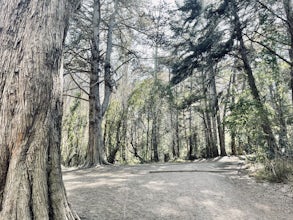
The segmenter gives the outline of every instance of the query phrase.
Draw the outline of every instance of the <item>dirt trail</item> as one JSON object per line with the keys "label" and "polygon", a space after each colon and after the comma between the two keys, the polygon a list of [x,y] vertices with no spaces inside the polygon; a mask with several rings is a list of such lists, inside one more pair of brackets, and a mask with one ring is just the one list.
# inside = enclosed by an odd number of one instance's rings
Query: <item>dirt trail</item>
{"label": "dirt trail", "polygon": [[191,163],[177,164],[159,164],[128,166],[118,166],[104,167],[81,170],[64,169],[64,178],[69,200],[82,219],[93,220],[171,220],[175,219],[186,220],[235,220],[252,220],[256,219],[263,220],[288,220],[293,219],[293,195],[288,185],[280,184],[257,183],[238,170],[243,167],[242,161],[234,157],[226,157],[211,161],[196,161]]}

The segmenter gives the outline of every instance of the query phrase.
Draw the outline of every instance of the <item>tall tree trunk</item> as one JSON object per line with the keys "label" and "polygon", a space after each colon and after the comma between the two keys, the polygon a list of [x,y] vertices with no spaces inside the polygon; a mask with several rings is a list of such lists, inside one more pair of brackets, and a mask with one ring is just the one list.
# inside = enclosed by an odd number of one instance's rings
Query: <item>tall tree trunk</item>
{"label": "tall tree trunk", "polygon": [[[155,100],[151,105],[153,117],[152,118],[152,147],[154,155],[154,161],[157,162],[159,161],[158,146],[158,137],[159,125],[158,120],[159,122],[158,113],[158,100],[155,99],[157,98],[152,99]],[[154,79],[153,92],[152,90],[151,92],[151,96],[155,97],[157,95],[153,93],[155,92],[154,91],[158,91],[158,86],[159,88],[158,81],[158,56],[159,44],[156,40],[155,42],[155,46],[154,61]],[[158,34],[158,29],[157,32]]]}
{"label": "tall tree trunk", "polygon": [[100,67],[101,63],[100,50],[100,34],[101,12],[101,5],[100,0],[94,0],[93,11],[93,17],[92,26],[93,30],[92,43],[92,67],[90,79],[89,111],[89,119],[90,123],[89,128],[89,143],[87,151],[86,166],[93,166],[97,164],[108,164],[108,161],[106,160],[105,153],[102,130],[102,122],[106,111],[109,105],[110,99],[111,93],[112,95],[113,85],[111,71],[111,56],[113,43],[112,42],[112,36],[115,23],[115,17],[117,9],[118,0],[115,0],[115,8],[110,20],[109,25],[107,37],[107,45],[105,62],[104,69],[104,98],[102,104],[100,94],[101,76],[101,72]]}
{"label": "tall tree trunk", "polygon": [[213,113],[214,113],[213,117],[216,118],[217,128],[220,146],[220,154],[221,156],[225,156],[227,155],[225,147],[225,137],[222,120],[221,119],[219,106],[217,90],[216,83],[215,70],[212,66],[211,75],[211,84],[212,90],[213,108]]}
{"label": "tall tree trunk", "polygon": [[110,100],[110,97],[112,93],[114,84],[111,69],[111,57],[113,46],[113,35],[116,17],[117,12],[118,8],[118,0],[114,0],[114,11],[111,16],[110,19],[108,27],[107,37],[107,41],[106,54],[104,68],[104,98],[101,111],[102,111],[102,118],[108,108]]}
{"label": "tall tree trunk", "polygon": [[25,220],[38,219],[66,219],[71,220],[79,218],[72,212],[68,203],[62,179],[60,160],[61,122],[62,117],[60,71],[61,64],[62,48],[67,27],[70,7],[68,2],[59,0],[43,1],[32,0],[28,1],[16,0],[18,1],[2,1],[0,5],[0,67],[0,121],[1,125],[0,132],[0,219],[14,220],[19,219]]}
{"label": "tall tree trunk", "polygon": [[271,123],[268,117],[268,113],[260,97],[259,92],[256,85],[255,80],[252,69],[247,56],[248,52],[243,39],[242,27],[239,16],[238,15],[236,3],[233,0],[232,4],[233,8],[234,22],[237,40],[238,40],[240,45],[239,48],[240,55],[243,62],[244,68],[244,70],[248,78],[248,81],[252,95],[257,105],[261,122],[261,126],[263,130],[268,146],[268,155],[272,157],[278,154],[278,147],[271,125]]}
{"label": "tall tree trunk", "polygon": [[[180,146],[179,121],[179,111],[178,109],[174,104],[173,109],[170,110],[172,131],[172,152],[173,158],[177,159],[178,158],[180,157]],[[175,90],[175,100],[178,96],[178,89],[176,85]]]}
{"label": "tall tree trunk", "polygon": [[158,148],[158,119],[157,114],[159,114],[155,111],[153,112],[154,116],[153,114],[152,129],[152,147],[154,155],[154,161],[157,162],[159,161]]}
{"label": "tall tree trunk", "polygon": [[101,14],[100,10],[101,5],[99,0],[94,0],[93,7],[93,12],[92,27],[93,31],[92,42],[92,46],[91,51],[92,55],[91,68],[90,80],[89,103],[89,136],[87,152],[86,157],[86,162],[85,166],[89,167],[98,164],[102,162],[103,158],[101,158],[99,154],[98,137],[98,121],[99,123],[98,114],[99,108],[101,108],[100,99],[100,89],[99,91],[100,83],[100,53],[99,49],[100,37],[100,30]]}
{"label": "tall tree trunk", "polygon": [[289,55],[291,64],[290,69],[290,75],[291,91],[292,105],[293,103],[293,1],[291,0],[283,0],[283,3],[286,15],[287,23],[288,28],[287,28],[290,41]]}
{"label": "tall tree trunk", "polygon": [[207,101],[211,99],[210,95],[210,88],[207,88],[206,83],[207,79],[207,75],[206,75],[203,70],[201,74],[202,82],[201,84],[204,97],[205,97],[203,101],[203,108],[202,112],[203,116],[203,120],[205,127],[206,150],[206,157],[209,158],[215,157],[218,156],[218,151],[217,146],[213,132],[212,122],[211,117],[211,103]]}
{"label": "tall tree trunk", "polygon": [[212,123],[209,110],[208,109],[206,101],[205,102],[205,109],[203,115],[205,127],[206,140],[207,144],[206,149],[208,159],[209,158],[211,158],[219,156],[218,153],[217,145],[216,144],[214,138],[212,126]]}
{"label": "tall tree trunk", "polygon": [[145,156],[145,160],[147,161],[149,157],[148,157],[150,145],[150,111],[148,108],[147,113],[147,128],[146,139],[146,143]]}
{"label": "tall tree trunk", "polygon": [[182,142],[183,140],[185,143],[187,153],[187,157],[188,159],[189,145],[189,139],[187,133],[187,120],[185,116],[185,110],[184,108],[181,112],[182,114],[182,118],[183,124],[181,130],[183,130]]}
{"label": "tall tree trunk", "polygon": [[123,116],[124,114],[122,125],[122,135],[123,139],[121,145],[121,158],[124,163],[126,160],[126,153],[127,137],[127,132],[128,122],[127,124],[128,118],[128,106],[125,106],[127,105],[123,103],[122,105],[123,111]]}
{"label": "tall tree trunk", "polygon": [[208,158],[212,158],[213,156],[212,150],[213,148],[213,143],[211,137],[210,123],[210,119],[208,115],[207,116],[206,112],[203,112],[204,131],[205,131],[206,148],[206,155],[204,155]]}
{"label": "tall tree trunk", "polygon": [[[231,129],[230,133],[231,139],[231,154],[233,155],[237,155],[236,146],[236,133],[234,129]],[[233,72],[231,77],[232,77],[231,81],[232,91],[234,91],[234,89],[233,89],[235,85],[236,81],[236,73]],[[235,104],[235,98],[234,94],[232,94],[231,99],[231,105],[234,106]]]}
{"label": "tall tree trunk", "polygon": [[[206,115],[206,119],[207,123],[208,133],[210,137],[211,151],[211,157],[215,157],[219,156],[218,148],[217,133],[217,126],[215,110],[214,101],[216,94],[214,94],[214,89],[212,88],[212,84],[207,87],[209,88],[209,92],[207,93],[206,94],[207,99],[205,99]],[[208,75],[210,74],[206,74],[208,78],[209,82],[211,80]]]}
{"label": "tall tree trunk", "polygon": [[[189,109],[189,116],[188,120],[189,128],[188,145],[189,145],[188,149],[187,158],[188,160],[192,160],[194,159],[194,155],[192,154],[194,154],[193,150],[194,152],[193,146],[194,148],[193,137],[192,120],[192,106],[190,106]],[[191,76],[190,83],[190,87],[189,91],[191,95],[193,91],[193,80]]]}
{"label": "tall tree trunk", "polygon": [[[177,108],[175,114],[175,129],[174,140],[174,144],[175,152],[174,150],[175,156],[174,154],[175,158],[180,158],[180,144],[181,146],[180,138],[179,121],[179,111]],[[177,89],[176,92],[177,94]]]}

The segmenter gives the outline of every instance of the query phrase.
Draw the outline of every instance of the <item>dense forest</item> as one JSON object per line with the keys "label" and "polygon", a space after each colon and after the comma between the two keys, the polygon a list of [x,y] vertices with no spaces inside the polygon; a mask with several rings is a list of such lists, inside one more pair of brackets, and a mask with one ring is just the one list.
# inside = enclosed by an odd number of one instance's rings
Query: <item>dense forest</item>
{"label": "dense forest", "polygon": [[284,159],[292,158],[292,126],[293,62],[292,2],[288,0],[280,1],[263,0],[239,1],[200,1],[188,0],[174,4],[158,1],[154,4],[147,1],[94,1],[94,8],[91,1],[84,1],[78,13],[71,19],[64,57],[64,108],[62,148],[62,161],[65,166],[88,166],[113,163],[125,164],[183,160],[193,160],[197,158],[212,158],[225,155],[254,154],[263,162],[270,161],[275,158]]}
{"label": "dense forest", "polygon": [[247,160],[262,164],[267,179],[279,182],[287,181],[292,174],[293,144],[293,0],[179,0],[175,1],[95,0],[52,0],[48,1],[32,0],[3,0],[0,5],[0,213],[0,219],[69,219],[80,219],[68,203],[62,176],[62,166],[89,168],[116,164],[121,165],[194,161],[200,158],[210,159],[219,157],[244,155]]}

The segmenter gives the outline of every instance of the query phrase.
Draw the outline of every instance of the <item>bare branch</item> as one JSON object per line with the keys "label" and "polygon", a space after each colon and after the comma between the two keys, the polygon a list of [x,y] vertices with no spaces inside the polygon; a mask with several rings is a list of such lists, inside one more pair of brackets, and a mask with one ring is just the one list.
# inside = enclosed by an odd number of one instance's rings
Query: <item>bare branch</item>
{"label": "bare branch", "polygon": [[288,60],[280,55],[272,49],[267,45],[266,45],[263,43],[259,41],[255,40],[251,38],[247,35],[245,35],[251,42],[256,43],[260,45],[276,56],[285,62],[289,65],[292,66],[293,64]]}
{"label": "bare branch", "polygon": [[115,73],[117,71],[122,67],[133,59],[135,58],[133,57],[129,58],[129,59],[125,61],[117,67],[114,71]]}
{"label": "bare branch", "polygon": [[75,80],[72,74],[73,73],[69,73],[69,74],[74,82],[78,87],[79,89],[89,96],[90,95],[85,89],[81,87],[79,83]]}
{"label": "bare branch", "polygon": [[89,100],[84,98],[75,96],[68,94],[63,94],[63,96],[71,97],[77,99],[84,100],[82,101],[87,101],[88,103]]}
{"label": "bare branch", "polygon": [[284,22],[288,25],[289,25],[289,22],[285,19],[274,12],[274,10],[270,8],[259,0],[257,0],[257,4],[258,2],[263,8],[267,10],[275,16]]}

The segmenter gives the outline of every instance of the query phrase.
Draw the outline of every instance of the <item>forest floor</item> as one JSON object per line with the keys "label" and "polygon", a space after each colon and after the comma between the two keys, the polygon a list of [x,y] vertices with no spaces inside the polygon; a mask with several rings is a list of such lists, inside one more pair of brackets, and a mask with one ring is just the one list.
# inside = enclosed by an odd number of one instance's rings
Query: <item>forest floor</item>
{"label": "forest floor", "polygon": [[286,220],[293,219],[293,188],[286,184],[258,183],[247,175],[244,162],[236,157],[226,157],[213,160],[197,160],[190,163],[152,164],[129,166],[110,166],[87,169],[74,169],[64,168],[63,175],[70,203],[83,220],[176,220],[225,220],[229,219],[246,220]]}

